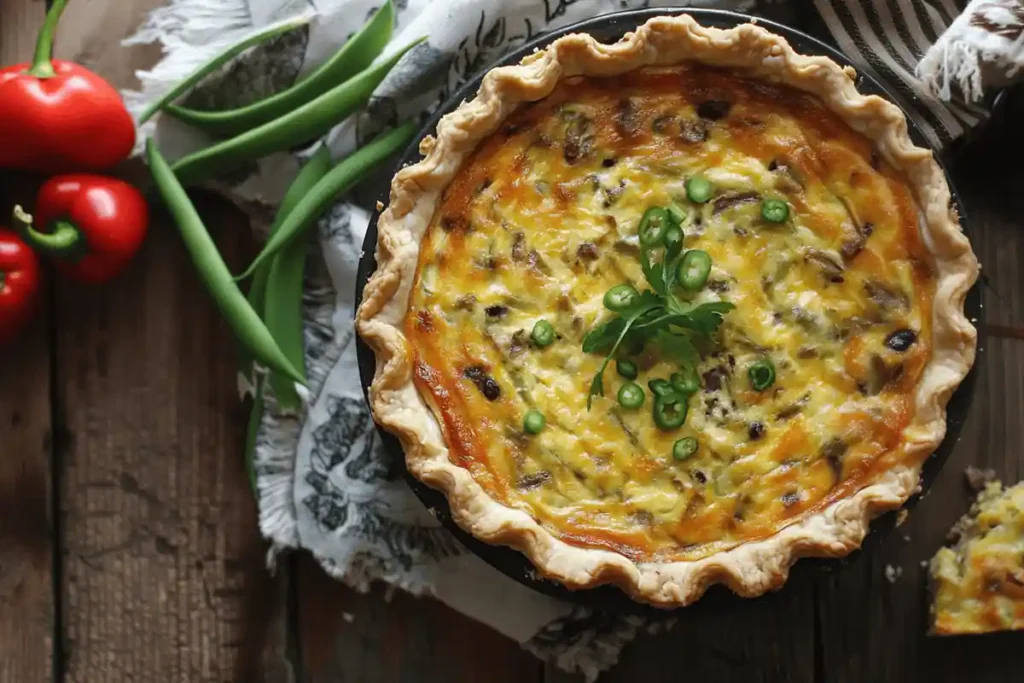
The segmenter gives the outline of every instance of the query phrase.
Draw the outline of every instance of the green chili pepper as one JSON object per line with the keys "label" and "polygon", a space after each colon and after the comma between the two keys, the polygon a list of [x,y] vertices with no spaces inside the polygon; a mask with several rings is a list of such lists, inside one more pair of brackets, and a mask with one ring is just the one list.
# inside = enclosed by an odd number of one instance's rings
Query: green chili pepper
{"label": "green chili pepper", "polygon": [[604,306],[608,309],[614,312],[620,312],[630,307],[639,298],[639,293],[636,288],[629,284],[622,284],[613,287],[606,292],[603,299]]}
{"label": "green chili pepper", "polygon": [[664,237],[664,243],[667,249],[671,250],[677,245],[681,245],[684,238],[684,234],[682,230],[678,225],[672,224],[666,229]]}
{"label": "green chili pepper", "polygon": [[686,401],[677,401],[668,402],[667,397],[657,396],[654,401],[653,414],[653,418],[655,423],[658,428],[664,431],[670,431],[678,428],[683,425],[686,419],[688,410],[688,405]]}
{"label": "green chili pepper", "polygon": [[763,219],[768,222],[781,223],[786,221],[789,215],[789,209],[788,204],[784,201],[773,199],[767,199],[762,202],[761,209],[761,214]]}
{"label": "green chili pepper", "polygon": [[286,217],[279,230],[271,236],[258,256],[238,279],[246,279],[268,259],[301,234],[321,215],[330,208],[339,196],[348,190],[366,175],[368,170],[408,143],[416,131],[417,125],[415,121],[409,121],[397,128],[382,134],[337,165],[312,188],[295,208]]}
{"label": "green chili pepper", "polygon": [[[329,149],[322,145],[303,167],[288,189],[279,207],[269,231],[271,235],[276,233],[284,219],[307,193],[331,168],[331,158]],[[270,328],[271,324],[267,317],[267,290],[268,280],[273,262],[269,262],[255,272],[248,294],[248,300],[253,309],[260,313]],[[287,306],[287,301],[291,301],[293,306],[301,306],[302,287],[300,282],[296,293],[294,280],[288,292],[274,292],[272,296],[272,307]],[[243,346],[239,349],[240,373],[254,387],[256,383],[254,375],[253,358]],[[283,392],[279,381],[273,385],[279,403],[281,405]],[[282,348],[297,367],[301,367],[304,357],[300,362],[282,346]],[[280,343],[282,339],[273,328],[272,333]],[[275,284],[275,288],[280,288],[283,284],[278,280]]]}
{"label": "green chili pepper", "polygon": [[635,379],[638,375],[638,369],[636,363],[627,359],[621,359],[616,362],[617,373],[621,376],[627,379]]}
{"label": "green chili pepper", "polygon": [[190,185],[232,170],[270,154],[286,150],[322,136],[364,104],[378,85],[407,51],[424,39],[420,39],[406,46],[388,58],[304,105],[274,120],[235,137],[213,145],[182,158],[172,168],[183,185]]}
{"label": "green chili pepper", "polygon": [[537,434],[545,428],[546,424],[546,418],[539,410],[529,410],[524,417],[523,428],[526,433],[531,434]]}
{"label": "green chili pepper", "polygon": [[217,136],[234,136],[274,120],[313,100],[332,88],[346,81],[370,66],[391,39],[395,13],[391,0],[387,0],[371,19],[330,58],[311,74],[286,90],[270,96],[244,107],[229,110],[213,111],[201,111],[173,105],[166,106],[166,112],[183,121]]}
{"label": "green chili pepper", "polygon": [[[267,327],[285,355],[300,372],[305,373],[305,348],[303,310],[302,302],[308,245],[306,240],[297,240],[283,248],[269,264],[263,318]],[[329,150],[324,145],[305,165],[290,188],[289,193],[294,189],[297,196],[291,198],[290,206],[283,202],[282,209],[289,209],[297,205],[303,195],[330,171],[332,162]],[[269,382],[280,410],[284,412],[296,413],[302,408],[302,401],[293,384],[278,372],[271,372]]]}
{"label": "green chili pepper", "polygon": [[651,248],[661,243],[663,239],[669,223],[668,211],[660,207],[651,207],[646,210],[641,219],[638,230],[640,245],[646,248]]}
{"label": "green chili pepper", "polygon": [[676,280],[684,290],[695,292],[701,290],[706,284],[710,274],[712,263],[710,255],[702,250],[689,250],[685,254],[678,267]]}
{"label": "green chili pepper", "polygon": [[763,391],[770,387],[775,382],[776,376],[776,371],[773,363],[767,359],[763,359],[752,364],[748,370],[748,375],[752,388],[757,391]]}
{"label": "green chili pepper", "polygon": [[672,452],[673,458],[677,461],[683,461],[695,454],[699,447],[699,442],[693,437],[685,437],[678,440],[674,443]]}
{"label": "green chili pepper", "polygon": [[306,15],[288,19],[265,28],[229,47],[202,65],[147,107],[139,118],[138,125],[143,124],[158,112],[236,56],[248,49],[266,42],[271,39],[302,27],[308,25],[313,15]]}
{"label": "green chili pepper", "polygon": [[668,205],[666,210],[673,224],[679,226],[685,220],[686,216],[685,210],[673,202]]}
{"label": "green chili pepper", "polygon": [[630,409],[635,409],[640,407],[644,402],[645,398],[645,394],[642,388],[637,384],[633,382],[627,382],[621,386],[618,392],[617,397],[619,404],[625,408]]}
{"label": "green chili pepper", "polygon": [[671,385],[678,391],[684,395],[689,396],[699,391],[700,385],[695,373],[691,372],[684,373],[680,372],[676,372],[671,375],[670,380]]}
{"label": "green chili pepper", "polygon": [[685,186],[687,197],[692,201],[696,203],[704,203],[710,200],[713,193],[713,188],[710,182],[706,179],[700,176],[692,176],[686,181]]}
{"label": "green chili pepper", "polygon": [[[648,385],[653,394],[657,397],[662,398],[673,398],[676,392],[673,386],[667,381],[663,379],[657,378],[649,381]],[[674,403],[675,399],[669,401]]]}
{"label": "green chili pepper", "polygon": [[555,339],[555,331],[551,323],[546,320],[541,319],[536,322],[531,333],[531,339],[535,345],[542,348],[551,345]]}
{"label": "green chili pepper", "polygon": [[272,370],[279,371],[301,385],[306,381],[284,354],[263,322],[234,282],[228,269],[192,203],[153,141],[149,139],[146,144],[147,158],[156,186],[178,227],[184,243],[191,256],[200,277],[240,342],[248,348],[255,358]]}

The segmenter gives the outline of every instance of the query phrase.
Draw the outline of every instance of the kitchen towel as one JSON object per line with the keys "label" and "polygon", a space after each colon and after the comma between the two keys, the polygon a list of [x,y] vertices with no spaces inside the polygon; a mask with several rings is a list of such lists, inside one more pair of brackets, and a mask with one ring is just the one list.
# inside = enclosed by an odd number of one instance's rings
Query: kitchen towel
{"label": "kitchen towel", "polygon": [[[356,271],[372,206],[349,196],[320,221],[311,249],[304,305],[311,399],[303,415],[280,415],[271,395],[258,438],[256,461],[261,530],[272,543],[270,562],[284,549],[307,548],[331,575],[362,591],[375,580],[435,598],[509,636],[540,657],[592,679],[615,662],[622,647],[640,632],[665,627],[671,620],[625,617],[559,601],[530,590],[470,554],[422,505],[401,477],[401,466],[382,447],[363,398],[356,360],[353,314]],[[430,38],[409,52],[378,89],[365,110],[342,123],[323,141],[339,159],[382,130],[411,117],[424,118],[453,91],[500,56],[547,31],[593,16],[632,8],[666,6],[715,7],[743,11],[788,23],[813,12],[825,35],[863,68],[892,86],[894,97],[922,121],[922,130],[936,148],[944,147],[987,118],[983,100],[990,82],[1003,85],[1019,61],[1021,11],[1014,0],[974,0],[975,17],[961,14],[951,0],[708,0],[690,2],[638,0],[395,0],[397,24],[390,50],[424,35]],[[303,14],[308,23],[246,54],[216,73],[186,99],[197,108],[239,106],[291,85],[335,51],[377,8],[382,0],[174,0],[153,12],[129,43],[161,43],[165,56],[152,70],[139,73],[141,91],[124,93],[135,114],[213,55],[258,29]],[[276,155],[231,178],[220,178],[214,187],[249,211],[257,228],[264,227],[302,160],[309,151]],[[167,116],[146,124],[141,137],[153,135],[167,156],[174,159],[211,141]]]}

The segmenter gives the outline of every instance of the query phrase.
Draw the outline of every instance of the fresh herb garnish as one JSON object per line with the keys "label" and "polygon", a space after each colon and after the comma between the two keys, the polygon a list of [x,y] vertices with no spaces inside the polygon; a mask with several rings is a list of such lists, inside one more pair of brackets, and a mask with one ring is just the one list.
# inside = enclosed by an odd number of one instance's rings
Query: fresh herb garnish
{"label": "fresh herb garnish", "polygon": [[[684,257],[683,240],[679,238],[678,214],[658,207],[646,211],[640,227],[641,247],[640,257],[643,273],[650,288],[629,297],[611,297],[616,303],[613,317],[592,329],[583,339],[582,348],[585,353],[605,353],[605,359],[591,383],[587,403],[589,411],[594,395],[604,395],[603,376],[608,365],[626,339],[633,345],[642,346],[650,341],[657,341],[663,350],[678,358],[684,367],[692,367],[699,358],[692,336],[709,338],[716,332],[726,313],[735,307],[730,302],[710,302],[694,306],[679,300],[672,292],[680,265]],[[659,252],[662,258],[655,259]]]}

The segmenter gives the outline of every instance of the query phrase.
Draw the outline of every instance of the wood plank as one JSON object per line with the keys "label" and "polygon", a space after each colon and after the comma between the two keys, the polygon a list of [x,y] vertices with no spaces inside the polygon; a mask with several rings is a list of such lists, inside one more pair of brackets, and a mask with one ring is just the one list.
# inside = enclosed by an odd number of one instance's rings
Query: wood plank
{"label": "wood plank", "polygon": [[75,61],[98,73],[119,89],[139,87],[135,71],[150,68],[160,59],[161,49],[158,44],[123,47],[119,42],[135,33],[149,10],[167,4],[165,0],[75,0],[68,4],[57,33],[55,57]]}
{"label": "wood plank", "polygon": [[[53,439],[50,402],[51,360],[49,295],[44,286],[38,313],[31,325],[14,344],[3,349],[0,364],[0,681],[50,681],[53,676],[53,655],[55,611],[53,584],[52,472],[51,461]],[[31,58],[36,32],[45,14],[45,0],[5,0],[0,7],[0,66],[25,61]],[[13,204],[32,202],[37,180],[6,172],[0,179],[0,216],[9,216]]]}
{"label": "wood plank", "polygon": [[[51,377],[50,320],[46,282],[33,322],[16,341],[0,350],[0,681],[49,681],[52,676],[54,611],[53,590],[53,541],[51,489],[51,464],[52,442],[50,393]],[[5,175],[0,181],[0,215],[8,216],[14,203],[29,200],[35,195],[35,180]],[[0,13],[0,26],[5,26],[6,10]]]}
{"label": "wood plank", "polygon": [[46,9],[46,0],[5,0],[0,7],[0,65],[5,65],[30,61],[32,56],[38,29],[42,23]]}
{"label": "wood plank", "polygon": [[[951,525],[968,509],[972,496],[965,487],[962,473],[968,465],[994,468],[1005,480],[1015,482],[1024,475],[1024,348],[1024,340],[991,337],[982,343],[983,353],[973,405],[961,439],[931,490],[907,519],[876,551],[859,553],[849,565],[820,581],[817,591],[822,648],[821,670],[827,672],[829,682],[930,680],[993,682],[1019,679],[1019,633],[969,638],[929,639],[924,636],[927,620],[926,569],[922,566],[941,545]],[[1024,136],[1008,123],[1021,115],[1018,103],[957,162],[954,177],[966,203],[972,240],[991,286],[986,289],[984,322],[998,326],[997,333],[1021,328],[1024,317],[1024,271],[1020,266],[1024,243],[1021,221],[1024,200],[1019,191],[1024,174],[1010,162],[1024,151]]]}
{"label": "wood plank", "polygon": [[[272,578],[264,569],[265,546],[257,529],[255,507],[242,460],[247,410],[236,398],[234,340],[198,280],[168,216],[159,211],[142,253],[117,282],[93,289],[62,281],[57,287],[57,412],[69,438],[59,454],[65,471],[60,492],[63,519],[65,647],[67,680],[118,683],[130,681],[280,681],[291,681],[285,657],[284,577]],[[198,204],[227,258],[238,268],[253,251],[246,219],[232,206],[206,195]]]}
{"label": "wood plank", "polygon": [[299,638],[305,672],[310,683],[333,683],[340,680],[367,683],[415,682],[420,683],[529,683],[542,681],[542,664],[513,641],[429,598],[416,598],[397,590],[388,601],[380,585],[364,596],[332,580],[305,552],[298,560]]}
{"label": "wood plank", "polygon": [[[717,588],[693,607],[675,611],[677,624],[671,629],[653,636],[640,637],[625,649],[618,664],[600,679],[607,683],[624,683],[641,680],[657,683],[681,680],[684,671],[686,679],[714,681],[770,681],[774,683],[815,682],[814,618],[812,584],[807,572],[795,570],[783,590],[754,599],[742,599]],[[701,604],[704,599],[715,602]]]}

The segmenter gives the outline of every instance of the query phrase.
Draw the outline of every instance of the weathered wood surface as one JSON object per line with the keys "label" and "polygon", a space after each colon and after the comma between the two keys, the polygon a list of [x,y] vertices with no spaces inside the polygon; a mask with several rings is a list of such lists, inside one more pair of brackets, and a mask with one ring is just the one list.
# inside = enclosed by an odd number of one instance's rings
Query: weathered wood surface
{"label": "weathered wood surface", "polygon": [[[56,445],[60,465],[63,575],[59,599],[64,615],[63,661],[70,681],[184,680],[202,682],[255,680],[263,670],[261,653],[283,653],[283,604],[281,586],[263,569],[265,548],[256,527],[256,512],[242,458],[247,413],[236,395],[232,337],[195,277],[173,226],[160,212],[141,256],[114,285],[92,290],[61,281],[56,287],[55,318],[60,331],[55,345],[56,415],[67,436]],[[218,203],[202,203],[224,255],[239,267],[249,242],[246,225],[233,210]],[[281,662],[270,681],[286,681]]]}
{"label": "weathered wood surface", "polygon": [[[0,353],[0,681],[43,681],[51,678],[54,621],[53,578],[52,574],[55,531],[53,524],[51,486],[51,452],[53,440],[51,413],[51,319],[44,305],[49,293],[43,290],[43,309],[34,319],[26,335]],[[15,196],[25,191],[34,192],[34,183],[5,176],[0,177],[0,215],[9,215]]]}
{"label": "weathered wood surface", "polygon": [[[47,681],[53,678],[52,658],[54,638],[53,559],[54,534],[51,487],[52,480],[51,455],[53,437],[51,414],[51,321],[46,307],[35,319],[27,335],[0,355],[0,681]],[[32,34],[45,12],[45,3],[41,1],[18,2],[0,7],[0,65],[27,59],[33,44]],[[0,216],[7,216],[21,193],[34,191],[34,181],[5,174],[0,179]]]}
{"label": "weathered wood surface", "polygon": [[[102,288],[83,288],[51,276],[41,311],[25,338],[0,356],[0,683],[48,681],[105,682],[428,683],[434,681],[560,683],[583,680],[544,666],[502,636],[427,599],[351,592],[330,579],[306,556],[285,563],[277,578],[268,574],[240,455],[247,412],[235,399],[232,339],[198,284],[169,221],[158,211],[146,249],[119,282]],[[1021,634],[935,640],[923,636],[927,607],[922,566],[970,502],[960,474],[967,465],[991,466],[1008,481],[1024,478],[1024,206],[1023,135],[1014,124],[1024,112],[1021,97],[953,167],[967,206],[971,235],[989,281],[982,327],[987,330],[975,401],[959,444],[930,492],[901,526],[877,546],[826,572],[800,564],[784,590],[757,600],[727,600],[719,609],[682,611],[673,630],[632,643],[601,683],[693,679],[808,682],[1007,681],[1020,679]],[[152,49],[121,50],[117,44],[159,0],[72,0],[59,37],[58,54],[86,62],[123,87],[156,56]],[[0,7],[0,62],[27,59],[44,6],[41,0],[2,0]],[[227,256],[239,265],[252,250],[241,214],[210,196],[197,199]],[[0,217],[14,201],[31,202],[35,179],[0,176]]]}

